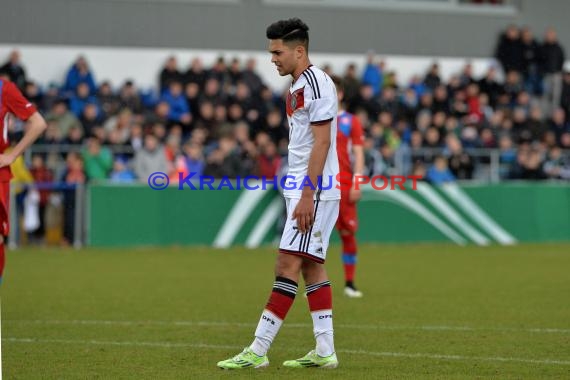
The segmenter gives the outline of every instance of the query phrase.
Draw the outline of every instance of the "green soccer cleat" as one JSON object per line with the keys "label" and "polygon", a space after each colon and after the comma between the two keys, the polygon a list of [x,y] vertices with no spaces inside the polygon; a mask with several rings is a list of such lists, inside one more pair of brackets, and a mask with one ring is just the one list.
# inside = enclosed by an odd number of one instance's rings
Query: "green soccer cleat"
{"label": "green soccer cleat", "polygon": [[313,367],[324,368],[328,368],[332,369],[338,367],[338,360],[335,353],[331,355],[326,357],[322,357],[317,354],[315,350],[313,350],[303,357],[298,359],[285,361],[283,364],[283,366],[291,368],[306,368]]}
{"label": "green soccer cleat", "polygon": [[249,347],[246,347],[241,353],[229,359],[218,362],[217,366],[223,369],[234,369],[257,368],[261,368],[269,366],[269,361],[267,356],[259,356],[254,353]]}

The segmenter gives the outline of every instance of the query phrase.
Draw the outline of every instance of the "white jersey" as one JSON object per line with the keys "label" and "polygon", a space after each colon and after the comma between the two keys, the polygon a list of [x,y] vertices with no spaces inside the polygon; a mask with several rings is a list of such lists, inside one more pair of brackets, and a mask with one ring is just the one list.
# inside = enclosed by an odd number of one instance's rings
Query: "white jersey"
{"label": "white jersey", "polygon": [[286,180],[283,185],[285,198],[300,199],[304,184],[309,187],[308,176],[308,168],[311,152],[314,145],[314,137],[312,132],[311,125],[326,122],[331,122],[330,135],[330,145],[323,172],[323,189],[315,191],[315,199],[328,200],[337,200],[341,198],[340,190],[336,188],[337,184],[336,177],[339,172],[339,167],[336,147],[338,100],[335,86],[331,78],[323,71],[311,65],[307,68],[291,86],[287,95],[286,107],[289,130],[288,163],[289,167]]}

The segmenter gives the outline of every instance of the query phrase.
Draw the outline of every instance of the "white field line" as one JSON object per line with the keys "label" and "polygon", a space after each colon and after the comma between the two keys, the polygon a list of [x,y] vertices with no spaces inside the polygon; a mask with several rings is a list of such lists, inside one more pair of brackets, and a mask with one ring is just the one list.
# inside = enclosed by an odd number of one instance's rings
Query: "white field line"
{"label": "white field line", "polygon": [[[534,359],[510,357],[487,357],[422,353],[388,352],[378,352],[362,350],[339,349],[336,353],[345,354],[362,355],[382,357],[413,358],[418,358],[440,360],[471,361],[506,362],[512,362],[532,364],[561,365],[570,365],[570,361],[564,360],[542,359]],[[231,349],[243,349],[239,346],[219,345],[196,343],[151,342],[139,341],[114,341],[80,340],[42,339],[9,337],[3,339],[3,341],[13,343],[34,343],[41,344],[45,343],[66,344],[77,344],[98,345],[121,346],[153,347],[164,348],[185,348],[218,349],[222,350]]]}
{"label": "white field line", "polygon": [[[232,327],[255,328],[257,324],[251,323],[217,321],[167,321],[145,320],[136,321],[134,320],[4,320],[5,324],[10,324],[14,323],[23,324],[54,325],[92,325],[141,326],[145,325],[152,326],[178,326],[201,327]],[[474,331],[519,332],[534,333],[557,334],[570,334],[570,329],[560,328],[523,328],[501,327],[481,327],[459,326],[434,325],[418,326],[406,325],[358,324],[334,324],[336,328],[348,329],[371,330],[392,330],[396,331],[403,330],[436,331]],[[312,324],[304,323],[285,323],[282,327],[295,328],[313,328]]]}

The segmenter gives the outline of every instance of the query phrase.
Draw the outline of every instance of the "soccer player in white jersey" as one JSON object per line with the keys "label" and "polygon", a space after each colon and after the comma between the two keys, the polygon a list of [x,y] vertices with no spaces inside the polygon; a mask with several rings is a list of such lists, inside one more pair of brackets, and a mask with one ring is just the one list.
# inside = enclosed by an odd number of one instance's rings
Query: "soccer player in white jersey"
{"label": "soccer player in white jersey", "polygon": [[263,311],[256,330],[254,341],[238,355],[218,363],[219,367],[227,369],[260,368],[269,365],[267,353],[283,322],[296,296],[300,274],[303,276],[309,307],[313,322],[316,347],[302,358],[285,361],[284,367],[303,368],[312,367],[335,368],[338,364],[334,346],[333,331],[332,292],[324,264],[330,237],[338,216],[340,193],[335,181],[339,170],[336,148],[336,137],[338,101],[335,86],[331,78],[321,70],[311,65],[308,55],[309,38],[307,25],[298,18],[274,22],[266,30],[272,60],[281,76],[291,75],[293,79],[287,97],[286,107],[289,126],[288,173],[283,188],[288,217],[281,240],[275,268],[276,277],[270,297]]}

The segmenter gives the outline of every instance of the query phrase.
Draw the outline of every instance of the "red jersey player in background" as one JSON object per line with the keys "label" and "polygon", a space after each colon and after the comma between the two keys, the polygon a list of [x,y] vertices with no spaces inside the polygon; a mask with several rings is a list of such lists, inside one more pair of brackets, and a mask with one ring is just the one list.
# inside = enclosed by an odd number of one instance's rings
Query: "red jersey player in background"
{"label": "red jersey player in background", "polygon": [[[337,77],[333,77],[339,101],[339,113],[337,119],[338,123],[337,132],[337,150],[340,173],[350,173],[352,178],[356,175],[362,175],[364,168],[364,153],[363,149],[364,137],[361,123],[356,116],[343,110],[342,103],[344,93],[342,80]],[[350,189],[346,190],[341,189],[341,197],[339,214],[336,226],[342,241],[342,256],[345,278],[345,296],[356,298],[362,297],[363,293],[355,288],[354,279],[357,254],[357,245],[355,236],[358,226],[356,202],[361,199],[361,190],[353,188],[352,183]]]}
{"label": "red jersey player in background", "polygon": [[[9,232],[9,200],[10,180],[12,177],[10,166],[23,151],[33,143],[43,133],[47,126],[44,119],[37,110],[35,106],[24,97],[14,83],[10,82],[5,75],[0,75],[0,281],[1,283],[5,262],[5,241]],[[12,116],[27,122],[25,128],[25,134],[15,147],[6,154],[6,150],[10,145],[8,138],[8,130],[10,118]]]}

